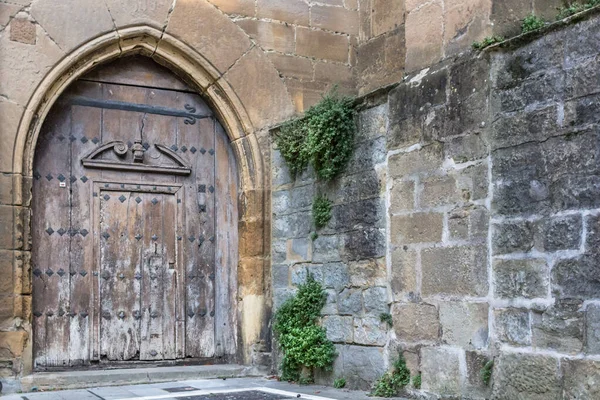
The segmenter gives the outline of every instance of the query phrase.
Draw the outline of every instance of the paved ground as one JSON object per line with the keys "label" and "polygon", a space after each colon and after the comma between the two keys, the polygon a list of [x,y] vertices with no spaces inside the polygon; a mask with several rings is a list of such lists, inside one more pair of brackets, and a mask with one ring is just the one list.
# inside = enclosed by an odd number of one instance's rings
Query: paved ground
{"label": "paved ground", "polygon": [[2,400],[123,400],[127,399],[148,400],[264,400],[300,399],[313,400],[346,399],[350,400],[369,399],[365,392],[353,391],[313,385],[307,386],[302,386],[261,378],[234,378],[230,379],[210,379],[111,387],[103,387],[87,389],[44,392],[35,392],[2,396]]}

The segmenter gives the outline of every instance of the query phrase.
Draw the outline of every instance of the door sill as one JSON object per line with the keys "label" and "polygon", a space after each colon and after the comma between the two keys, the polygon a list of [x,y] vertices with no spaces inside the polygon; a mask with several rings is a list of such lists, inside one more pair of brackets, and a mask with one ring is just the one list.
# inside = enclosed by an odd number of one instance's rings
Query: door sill
{"label": "door sill", "polygon": [[257,366],[248,366],[233,364],[218,364],[216,365],[188,365],[151,367],[147,366],[134,368],[97,369],[77,370],[72,369],[65,371],[35,372],[30,375],[21,378],[21,390],[25,392],[36,390],[53,390],[78,389],[102,386],[109,386],[143,384],[187,380],[223,378],[252,377],[265,376],[268,372],[268,368]]}

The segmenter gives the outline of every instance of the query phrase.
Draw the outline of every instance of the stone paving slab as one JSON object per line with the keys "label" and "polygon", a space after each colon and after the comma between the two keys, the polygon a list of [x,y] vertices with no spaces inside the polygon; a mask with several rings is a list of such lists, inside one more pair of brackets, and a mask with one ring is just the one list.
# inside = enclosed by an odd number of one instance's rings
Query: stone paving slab
{"label": "stone paving slab", "polygon": [[3,396],[1,400],[127,400],[131,399],[146,400],[280,400],[301,398],[307,400],[334,400],[341,399],[356,400],[369,398],[365,392],[346,390],[314,385],[306,385],[302,386],[265,378],[232,378],[228,379],[206,379],[108,387],[99,387],[86,389],[27,393]]}

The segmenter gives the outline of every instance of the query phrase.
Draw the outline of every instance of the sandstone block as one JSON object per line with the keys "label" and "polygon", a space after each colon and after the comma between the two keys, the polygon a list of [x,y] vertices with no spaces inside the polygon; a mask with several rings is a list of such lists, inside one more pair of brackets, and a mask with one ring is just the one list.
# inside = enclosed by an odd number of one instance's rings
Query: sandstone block
{"label": "sandstone block", "polygon": [[299,79],[312,79],[314,74],[313,65],[310,59],[301,57],[273,53],[269,53],[269,58],[281,75],[287,77],[291,77]]}
{"label": "sandstone block", "polygon": [[547,400],[560,398],[560,380],[558,374],[558,359],[551,357],[526,354],[502,354],[496,361],[494,369],[494,382],[492,398],[499,399],[511,399],[524,398],[534,400]]}
{"label": "sandstone block", "polygon": [[125,2],[117,0],[107,0],[106,4],[108,8],[116,26],[120,27],[139,24],[145,24],[153,26],[161,30],[167,22],[167,18],[173,4],[172,0],[138,1],[133,1]]}
{"label": "sandstone block", "polygon": [[335,316],[327,316],[322,319],[322,325],[327,331],[327,335],[328,339],[335,343],[349,343],[353,342],[353,318],[349,316]]}
{"label": "sandstone block", "polygon": [[405,7],[404,0],[374,0],[372,6],[371,27],[373,36],[378,36],[380,35],[396,29],[404,23],[405,13]]}
{"label": "sandstone block", "polygon": [[399,153],[389,157],[388,168],[390,178],[405,177],[414,174],[436,170],[440,167],[443,161],[443,147],[440,143],[435,143],[407,153]]}
{"label": "sandstone block", "polygon": [[324,278],[324,269],[322,264],[300,263],[302,264],[296,264],[292,267],[291,272],[291,283],[296,286],[306,283],[309,274],[318,282],[323,284]]}
{"label": "sandstone block", "polygon": [[351,67],[347,65],[328,62],[319,62],[321,61],[315,63],[315,80],[326,82],[329,82],[343,86],[352,86],[356,85],[354,73]]}
{"label": "sandstone block", "polygon": [[529,252],[533,246],[533,241],[534,227],[532,223],[528,221],[524,221],[520,222],[512,222],[493,225],[492,244],[494,254],[504,254],[518,252]]}
{"label": "sandstone block", "polygon": [[14,235],[15,237],[14,227],[15,229],[14,220],[14,216],[15,208],[11,206],[0,205],[0,249],[13,249],[15,246]]}
{"label": "sandstone block", "polygon": [[561,359],[561,367],[563,375],[563,387],[562,398],[569,399],[591,399],[600,398],[600,387],[598,383],[600,380],[600,362],[592,360],[581,360]]}
{"label": "sandstone block", "polygon": [[462,200],[462,194],[457,185],[456,179],[452,176],[448,176],[425,178],[422,180],[418,198],[420,207],[425,208],[436,207],[448,204],[456,203]]}
{"label": "sandstone block", "polygon": [[576,354],[582,351],[583,346],[584,314],[582,310],[582,300],[559,300],[555,305],[542,313],[533,312],[532,317],[532,344],[534,348],[549,349],[564,353]]}
{"label": "sandstone block", "polygon": [[27,332],[23,331],[12,331],[8,332],[0,332],[0,359],[4,360],[8,360],[21,357],[27,340],[29,336]]}
{"label": "sandstone block", "polygon": [[432,213],[416,213],[408,215],[402,215],[392,216],[391,223],[391,237],[392,243],[398,246],[415,243],[440,242],[442,238],[443,222],[443,214],[431,212]]}
{"label": "sandstone block", "polygon": [[487,145],[480,134],[473,134],[455,138],[445,144],[444,152],[446,158],[451,158],[456,163],[461,163],[485,158],[488,153]]}
{"label": "sandstone block", "polygon": [[438,311],[434,305],[422,303],[397,303],[392,306],[393,327],[399,340],[406,342],[433,341],[437,341],[439,337],[440,325],[439,320]]}
{"label": "sandstone block", "polygon": [[413,210],[415,206],[415,185],[414,181],[405,181],[395,180],[390,193],[390,203],[389,212],[392,214],[399,212]]}
{"label": "sandstone block", "polygon": [[552,288],[553,292],[559,293],[566,298],[580,298],[584,299],[591,298],[596,298],[600,292],[600,282],[597,278],[599,257],[597,254],[589,254],[573,258],[560,260],[554,266],[552,270]]}
{"label": "sandstone block", "polygon": [[311,26],[335,32],[339,32],[354,35],[358,35],[359,25],[358,11],[354,10],[349,10],[342,7],[333,7],[329,6],[313,5],[310,10],[311,20]]}
{"label": "sandstone block", "polygon": [[489,212],[485,207],[475,206],[470,206],[453,209],[448,215],[448,227],[450,240],[470,240],[474,242],[482,242],[487,241],[489,220]]}
{"label": "sandstone block", "polygon": [[387,328],[386,323],[381,322],[378,316],[376,317],[354,318],[354,342],[358,344],[373,346],[385,346],[387,339]]}
{"label": "sandstone block", "polygon": [[359,127],[355,139],[357,143],[364,141],[368,141],[373,139],[382,137],[386,135],[388,119],[388,104],[386,103],[360,111],[358,117],[358,125]]}
{"label": "sandstone block", "polygon": [[[578,249],[580,246],[582,230],[582,221],[581,216],[577,215],[542,220],[536,225],[535,246],[540,251],[550,252],[559,250]],[[588,235],[588,244],[590,237]]]}
{"label": "sandstone block", "polygon": [[27,44],[36,45],[36,27],[34,23],[26,18],[13,18],[10,24],[10,40],[13,41]]}
{"label": "sandstone block", "polygon": [[586,353],[591,354],[600,354],[600,305],[596,304],[588,304],[586,311],[585,323],[586,321],[585,330],[585,349]]}
{"label": "sandstone block", "polygon": [[5,294],[10,294],[14,292],[16,283],[14,277],[15,277],[15,273],[14,269],[15,265],[14,260],[15,252],[8,250],[0,250],[0,275],[2,278],[0,281],[0,293]]}
{"label": "sandstone block", "polygon": [[422,276],[422,296],[441,294],[479,296],[485,296],[488,291],[487,264],[487,249],[485,245],[475,245],[471,246],[462,246],[424,249],[421,254]]}
{"label": "sandstone block", "polygon": [[6,4],[2,3],[4,4],[0,4],[0,29],[4,29],[10,21],[21,9],[20,5],[14,4]]}
{"label": "sandstone block", "polygon": [[[178,2],[170,17],[166,32],[180,39],[198,51],[220,71],[224,72],[234,64],[251,46],[251,42],[247,35],[234,23],[214,6],[206,1],[190,2]],[[251,73],[257,66],[249,66],[244,62],[242,68],[252,68],[247,72]],[[253,82],[254,88],[260,88],[259,82]],[[232,83],[233,88],[237,86]],[[224,47],[228,51],[223,51]],[[234,79],[233,83],[238,82]]]}
{"label": "sandstone block", "polygon": [[387,282],[387,271],[384,257],[377,259],[373,259],[350,262],[348,265],[348,275],[351,286],[358,287],[366,287],[385,286]]}
{"label": "sandstone block", "polygon": [[434,1],[409,12],[406,17],[406,46],[407,50],[406,55],[406,71],[414,71],[436,63],[441,59],[442,55],[443,31],[443,11],[441,2]]}
{"label": "sandstone block", "polygon": [[500,116],[497,120],[492,123],[490,135],[490,145],[492,149],[497,149],[502,147],[515,146],[530,141],[540,141],[547,139],[559,130],[557,109],[554,105],[538,110],[529,112],[523,111],[513,114]]}
{"label": "sandstone block", "polygon": [[488,322],[488,303],[443,302],[439,302],[439,313],[442,330],[442,339],[446,344],[458,346],[464,349],[481,349],[486,347],[489,339]]}
{"label": "sandstone block", "polygon": [[286,260],[296,262],[310,261],[312,257],[312,241],[307,238],[297,238],[295,239],[289,239],[287,242],[287,252]]}
{"label": "sandstone block", "polygon": [[447,396],[458,396],[461,392],[461,382],[464,379],[460,370],[460,359],[464,357],[463,349],[454,349],[435,347],[422,347],[421,353],[422,389],[432,392]]}
{"label": "sandstone block", "polygon": [[393,299],[396,301],[412,298],[416,293],[416,253],[414,250],[404,249],[402,246],[394,250],[392,254],[391,277],[391,287]]}
{"label": "sandstone block", "polygon": [[495,282],[494,293],[497,298],[505,298],[509,299],[522,297],[523,298],[544,298],[548,296],[549,278],[549,267],[544,259],[527,259],[523,260],[496,260],[493,262],[494,280]]}
{"label": "sandstone block", "polygon": [[378,88],[395,83],[401,80],[403,76],[406,58],[405,33],[404,27],[401,26],[396,29],[385,34],[379,36],[359,45],[356,54],[357,58],[354,63],[351,59],[351,64],[357,65],[359,80],[359,92],[362,94],[370,92]]}
{"label": "sandstone block", "polygon": [[249,36],[255,40],[265,49],[278,51],[284,53],[293,53],[295,49],[295,35],[294,28],[286,24],[248,19],[243,19],[236,22]]}
{"label": "sandstone block", "polygon": [[300,25],[309,26],[309,8],[307,3],[301,0],[258,0],[256,4],[257,8],[257,18],[267,18]]}
{"label": "sandstone block", "polygon": [[531,3],[517,0],[507,0],[505,1],[494,1],[492,4],[491,17],[491,21],[494,27],[493,32],[496,35],[510,37],[519,34],[521,21],[532,12],[531,7]]}
{"label": "sandstone block", "polygon": [[311,30],[308,28],[298,27],[296,30],[296,53],[303,56],[312,57],[320,59],[342,62],[348,62],[349,46],[348,37],[318,30]]}
{"label": "sandstone block", "polygon": [[492,25],[489,20],[492,6],[492,0],[452,0],[445,3],[444,24],[444,32],[445,56],[456,54],[468,48],[472,43],[490,35],[492,29]]}
{"label": "sandstone block", "polygon": [[254,16],[255,12],[255,0],[208,0],[213,4],[219,8],[219,9],[228,14],[240,15],[249,16]]}

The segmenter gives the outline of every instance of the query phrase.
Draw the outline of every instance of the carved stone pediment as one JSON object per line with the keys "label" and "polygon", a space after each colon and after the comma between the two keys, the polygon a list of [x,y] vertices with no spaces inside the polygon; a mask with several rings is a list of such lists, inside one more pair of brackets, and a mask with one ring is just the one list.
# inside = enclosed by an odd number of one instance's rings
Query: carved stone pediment
{"label": "carved stone pediment", "polygon": [[108,143],[101,145],[80,160],[86,168],[108,169],[124,171],[130,171],[152,173],[164,173],[180,175],[189,175],[191,172],[191,165],[173,151],[164,145],[154,144],[154,148],[159,154],[166,156],[161,158],[161,162],[157,164],[153,163],[152,159],[146,155],[146,148],[137,140],[130,148],[126,143],[119,141],[113,141]]}

